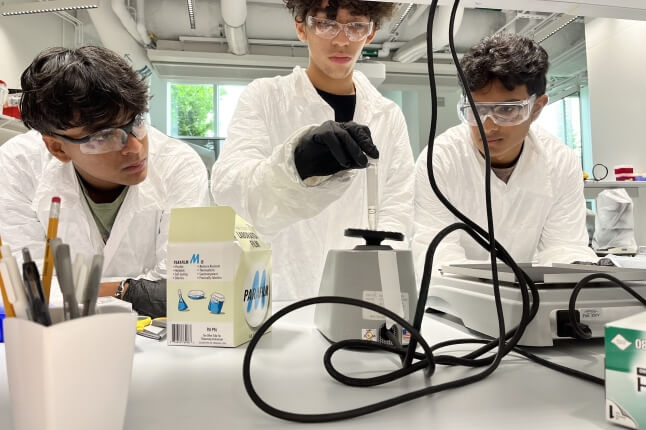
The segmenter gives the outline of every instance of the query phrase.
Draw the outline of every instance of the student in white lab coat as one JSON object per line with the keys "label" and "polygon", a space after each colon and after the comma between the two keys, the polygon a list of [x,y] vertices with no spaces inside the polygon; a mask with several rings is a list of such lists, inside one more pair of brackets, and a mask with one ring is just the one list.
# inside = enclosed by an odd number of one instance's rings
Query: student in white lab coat
{"label": "student in white lab coat", "polygon": [[[529,38],[512,34],[496,34],[485,38],[468,52],[460,61],[483,124],[490,152],[492,169],[491,186],[495,237],[518,263],[536,261],[542,265],[556,262],[597,261],[595,254],[589,247],[585,221],[586,214],[581,164],[574,151],[534,122],[549,99],[545,93],[548,55],[540,45]],[[436,137],[433,158],[434,175],[440,190],[455,207],[486,230],[483,145],[472,111],[464,98],[459,105],[459,115],[463,123]],[[440,230],[458,220],[440,202],[430,187],[427,169],[427,147],[416,162],[415,197],[415,231],[413,247],[417,276],[421,278],[427,246]],[[489,254],[464,232],[453,233],[445,238],[437,249],[433,262],[434,270],[449,263],[489,262]]]}
{"label": "student in white lab coat", "polygon": [[22,247],[28,247],[34,259],[43,259],[50,204],[52,196],[60,196],[62,201],[57,235],[70,246],[72,254],[104,254],[104,277],[115,281],[102,284],[101,294],[123,296],[129,284],[120,281],[132,278],[158,280],[166,276],[166,252],[170,208],[209,205],[206,168],[197,154],[184,143],[168,137],[145,123],[143,118],[149,98],[147,84],[126,61],[108,49],[89,46],[74,50],[51,48],[40,53],[23,73],[21,79],[23,94],[21,102],[22,119],[31,130],[10,140],[0,147],[0,236],[18,257]]}
{"label": "student in white lab coat", "polygon": [[324,263],[328,249],[349,249],[362,241],[343,236],[346,228],[368,228],[365,169],[369,157],[378,158],[379,194],[378,229],[403,233],[408,237],[412,229],[413,158],[403,114],[396,104],[384,98],[362,73],[353,70],[364,45],[371,41],[380,22],[392,13],[394,4],[353,0],[323,1],[288,0],[285,5],[294,14],[298,38],[308,44],[310,56],[308,69],[296,67],[290,75],[256,80],[242,94],[232,120],[223,150],[213,168],[212,190],[215,203],[231,206],[244,218],[251,222],[262,236],[271,242],[273,254],[273,286],[275,299],[292,299],[316,296]]}

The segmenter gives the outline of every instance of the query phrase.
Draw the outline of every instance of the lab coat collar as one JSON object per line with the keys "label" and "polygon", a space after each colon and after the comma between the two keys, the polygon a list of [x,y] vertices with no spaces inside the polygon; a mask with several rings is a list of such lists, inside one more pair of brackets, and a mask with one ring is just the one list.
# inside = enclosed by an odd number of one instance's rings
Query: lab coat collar
{"label": "lab coat collar", "polygon": [[[533,182],[538,178],[529,178],[523,172],[535,169],[540,163],[545,165],[543,171],[548,175],[548,170],[545,164],[545,159],[542,148],[537,142],[539,140],[534,130],[530,127],[528,134],[524,141],[523,148],[513,173],[506,184],[495,175],[491,175],[492,181],[492,186],[497,185],[505,188],[519,186],[524,186],[527,181]],[[470,149],[474,154],[481,171],[484,176],[485,162],[484,156],[479,151],[473,143],[469,125],[462,124]],[[532,186],[534,192],[540,194],[551,194],[548,181],[544,180]]]}
{"label": "lab coat collar", "polygon": [[[356,96],[356,104],[355,108],[354,121],[361,124],[369,124],[375,112],[383,111],[385,108],[384,99],[363,73],[355,70],[353,73],[353,82],[355,86]],[[297,65],[293,70],[294,86],[304,98],[304,103],[315,104],[331,108],[322,98],[317,92],[305,70]]]}

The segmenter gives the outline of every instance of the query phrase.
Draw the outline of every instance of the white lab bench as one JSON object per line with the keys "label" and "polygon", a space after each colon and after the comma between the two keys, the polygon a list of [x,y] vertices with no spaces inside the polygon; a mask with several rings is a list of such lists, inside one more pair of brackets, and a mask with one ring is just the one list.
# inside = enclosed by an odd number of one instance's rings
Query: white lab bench
{"label": "white lab bench", "polygon": [[602,191],[608,189],[613,189],[624,188],[633,199],[640,196],[640,189],[646,187],[646,182],[642,181],[584,181],[584,195],[586,199],[594,199]]}
{"label": "white lab bench", "polygon": [[[604,391],[603,387],[556,372],[513,354],[504,359],[499,368],[486,379],[471,385],[424,397],[380,412],[349,420],[312,426],[318,429],[374,429],[391,428],[472,429],[520,428],[524,430],[554,428],[591,429],[618,429],[604,421]],[[165,343],[137,336],[131,383],[124,430],[171,430],[207,428],[242,429],[260,428],[269,429],[295,428],[306,424],[286,422],[266,414],[254,405],[245,391],[242,380],[242,362],[246,346],[230,349],[170,346]],[[278,321],[271,332],[265,335],[256,349],[251,365],[253,381],[260,395],[271,405],[294,412],[311,413],[329,412],[356,407],[465,376],[482,370],[439,366],[429,381],[425,379],[422,372],[383,386],[368,388],[348,388],[329,377],[323,367],[323,354],[328,343],[313,327],[313,306],[295,312]],[[556,348],[530,350],[543,356],[598,376],[603,377],[603,342],[598,340],[586,343],[574,341],[562,343]],[[396,369],[399,361],[393,356],[382,353],[341,352],[334,360],[337,367],[354,376],[366,377]],[[424,316],[423,333],[430,344],[453,338],[472,337],[469,332],[453,322],[428,314]],[[0,430],[13,429],[7,381],[4,344],[0,346]],[[455,351],[469,351],[476,346],[461,344]],[[285,304],[274,303],[275,310]]]}

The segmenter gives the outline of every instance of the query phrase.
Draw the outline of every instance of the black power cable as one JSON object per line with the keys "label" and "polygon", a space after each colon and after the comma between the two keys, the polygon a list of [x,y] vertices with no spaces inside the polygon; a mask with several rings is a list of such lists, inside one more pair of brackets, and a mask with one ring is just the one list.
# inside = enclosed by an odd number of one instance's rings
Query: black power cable
{"label": "black power cable", "polygon": [[[439,199],[461,222],[457,222],[441,230],[428,246],[419,296],[412,324],[387,309],[366,301],[335,296],[317,297],[296,302],[278,311],[260,326],[247,347],[243,362],[243,380],[245,388],[254,403],[266,413],[282,419],[308,423],[333,421],[351,418],[382,410],[414,399],[449,389],[467,385],[485,378],[495,370],[504,356],[513,351],[550,368],[597,383],[604,384],[602,379],[550,362],[516,346],[539,307],[539,293],[533,282],[514,261],[504,247],[495,240],[492,212],[490,184],[491,174],[491,161],[485,133],[479,116],[475,116],[485,151],[485,195],[488,230],[484,230],[454,207],[439,190],[433,174],[432,158],[437,122],[437,92],[434,73],[432,43],[432,27],[438,0],[432,0],[427,25],[427,60],[431,97],[432,116],[428,147],[427,169],[431,187]],[[459,365],[473,367],[488,366],[481,372],[449,382],[431,386],[358,408],[338,412],[319,414],[302,414],[283,411],[268,404],[258,395],[251,381],[250,368],[252,355],[263,334],[280,318],[296,309],[322,303],[333,303],[369,309],[388,317],[411,333],[409,346],[387,345],[355,339],[351,339],[335,343],[329,347],[324,356],[324,365],[329,374],[338,381],[351,386],[365,387],[388,383],[422,369],[428,378],[433,374],[437,365]],[[429,346],[420,333],[430,282],[433,257],[438,244],[449,234],[457,230],[463,230],[477,243],[490,252],[493,278],[492,282],[500,335],[498,339],[489,340],[475,339],[455,339]],[[348,348],[363,350],[380,350],[398,355],[402,361],[402,368],[380,376],[368,378],[355,378],[346,376],[335,369],[332,363],[333,353]],[[506,332],[502,308],[497,268],[497,259],[509,266],[518,280],[522,301],[522,313],[519,325]],[[460,0],[455,0],[451,13],[449,31],[449,46],[466,95],[473,112],[477,110],[456,54],[453,35],[455,18]],[[463,356],[443,355],[433,355],[439,349],[460,344],[484,344],[479,348]],[[582,281],[573,292],[570,304],[570,319],[574,323],[574,302],[579,290],[586,284]],[[418,343],[424,353],[416,352]],[[495,353],[484,355],[495,349]]]}

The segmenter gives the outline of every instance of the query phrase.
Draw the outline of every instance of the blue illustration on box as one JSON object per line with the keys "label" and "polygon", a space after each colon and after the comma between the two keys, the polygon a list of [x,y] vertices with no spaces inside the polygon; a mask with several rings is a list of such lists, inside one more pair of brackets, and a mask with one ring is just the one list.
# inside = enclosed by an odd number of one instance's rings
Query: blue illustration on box
{"label": "blue illustration on box", "polygon": [[208,310],[212,313],[218,314],[222,313],[222,309],[224,304],[225,299],[224,295],[218,292],[214,292],[210,297],[210,300],[208,306]]}
{"label": "blue illustration on box", "polygon": [[269,306],[269,277],[265,268],[253,270],[247,280],[246,284],[248,286],[243,293],[243,308],[245,312],[245,318],[248,325],[252,328],[258,327],[265,319]]}
{"label": "blue illustration on box", "polygon": [[189,308],[187,304],[183,298],[181,289],[179,289],[178,292],[178,297],[179,295],[178,302],[178,311],[185,311],[189,310]]}
{"label": "blue illustration on box", "polygon": [[188,297],[193,300],[200,300],[205,298],[205,294],[204,291],[200,290],[190,290],[188,293]]}

